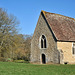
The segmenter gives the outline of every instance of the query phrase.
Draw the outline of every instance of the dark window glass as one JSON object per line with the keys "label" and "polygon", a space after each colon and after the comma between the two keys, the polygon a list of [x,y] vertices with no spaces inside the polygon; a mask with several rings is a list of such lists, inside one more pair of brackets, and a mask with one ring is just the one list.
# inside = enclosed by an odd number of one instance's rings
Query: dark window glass
{"label": "dark window glass", "polygon": [[44,39],[44,48],[46,48],[46,39]]}
{"label": "dark window glass", "polygon": [[43,40],[41,38],[41,48],[43,48]]}
{"label": "dark window glass", "polygon": [[72,53],[75,54],[75,43],[73,43]]}

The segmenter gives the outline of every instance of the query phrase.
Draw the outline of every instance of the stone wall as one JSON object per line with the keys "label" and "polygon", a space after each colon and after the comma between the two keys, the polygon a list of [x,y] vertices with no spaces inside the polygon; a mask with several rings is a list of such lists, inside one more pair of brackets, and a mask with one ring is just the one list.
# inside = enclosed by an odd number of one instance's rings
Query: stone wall
{"label": "stone wall", "polygon": [[[35,29],[34,34],[32,38],[31,45],[31,62],[36,63],[42,63],[42,54],[45,54],[46,58],[46,63],[58,63],[58,56],[57,43],[55,40],[54,36],[51,31],[47,23],[46,22],[46,21],[43,16],[43,15],[40,14],[39,19],[37,23],[37,25]],[[45,35],[47,42],[47,48],[41,49],[40,47],[40,43],[39,45],[40,41],[39,42],[40,38],[42,35]]]}
{"label": "stone wall", "polygon": [[[72,42],[57,42],[57,47],[59,51],[62,50],[62,53],[63,53],[63,57],[61,58],[62,60],[61,64],[64,64],[66,61],[68,64],[75,64],[75,55],[72,54]],[[63,59],[62,58],[63,58]]]}

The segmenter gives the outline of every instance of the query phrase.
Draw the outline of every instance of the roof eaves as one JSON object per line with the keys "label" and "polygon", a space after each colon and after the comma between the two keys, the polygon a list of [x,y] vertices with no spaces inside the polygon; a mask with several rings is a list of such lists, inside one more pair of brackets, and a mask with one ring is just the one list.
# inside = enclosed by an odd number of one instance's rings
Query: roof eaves
{"label": "roof eaves", "polygon": [[70,41],[60,40],[56,40],[59,42],[75,42],[75,41]]}

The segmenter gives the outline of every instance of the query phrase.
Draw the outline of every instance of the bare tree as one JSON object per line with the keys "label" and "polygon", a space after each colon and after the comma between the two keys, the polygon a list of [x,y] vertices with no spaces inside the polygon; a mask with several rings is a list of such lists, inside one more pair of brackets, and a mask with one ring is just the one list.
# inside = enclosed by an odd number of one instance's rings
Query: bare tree
{"label": "bare tree", "polygon": [[17,30],[16,32],[17,28],[17,26],[19,23],[16,18],[16,17],[12,15],[8,15],[6,11],[4,9],[0,8],[0,55],[3,57],[7,57],[8,55],[9,54],[6,55],[7,52],[8,54],[10,49],[11,50],[13,46],[12,45],[16,46],[15,45],[15,44],[12,38],[13,38],[13,35],[16,34]]}

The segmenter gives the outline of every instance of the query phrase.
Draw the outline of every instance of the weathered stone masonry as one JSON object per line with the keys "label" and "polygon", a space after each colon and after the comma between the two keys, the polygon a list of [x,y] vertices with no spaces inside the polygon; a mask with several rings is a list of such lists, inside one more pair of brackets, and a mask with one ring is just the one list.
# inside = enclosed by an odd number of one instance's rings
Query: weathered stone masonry
{"label": "weathered stone masonry", "polygon": [[[46,11],[41,11],[37,24],[37,25],[35,29],[34,34],[32,38],[31,45],[31,58],[30,58],[32,63],[42,63],[40,64],[47,63],[58,63],[63,64],[67,63],[71,64],[75,64],[75,19],[73,18],[72,18],[65,16],[53,13],[45,12]],[[45,39],[45,43],[44,40],[43,38],[41,42],[41,39],[43,36]],[[43,46],[45,45],[46,47]]]}
{"label": "weathered stone masonry", "polygon": [[[57,49],[57,45],[56,41],[53,36],[49,28],[48,27],[48,26],[41,12],[39,19],[35,30],[34,33],[31,44],[31,62],[40,63],[42,63],[42,56],[40,55],[45,54],[46,58],[46,63],[52,63],[50,62],[57,63],[58,63],[58,54],[56,53],[58,53]],[[40,44],[39,40],[41,36],[41,35],[45,35],[47,40],[47,48],[45,49],[40,49],[40,45],[39,42]]]}

